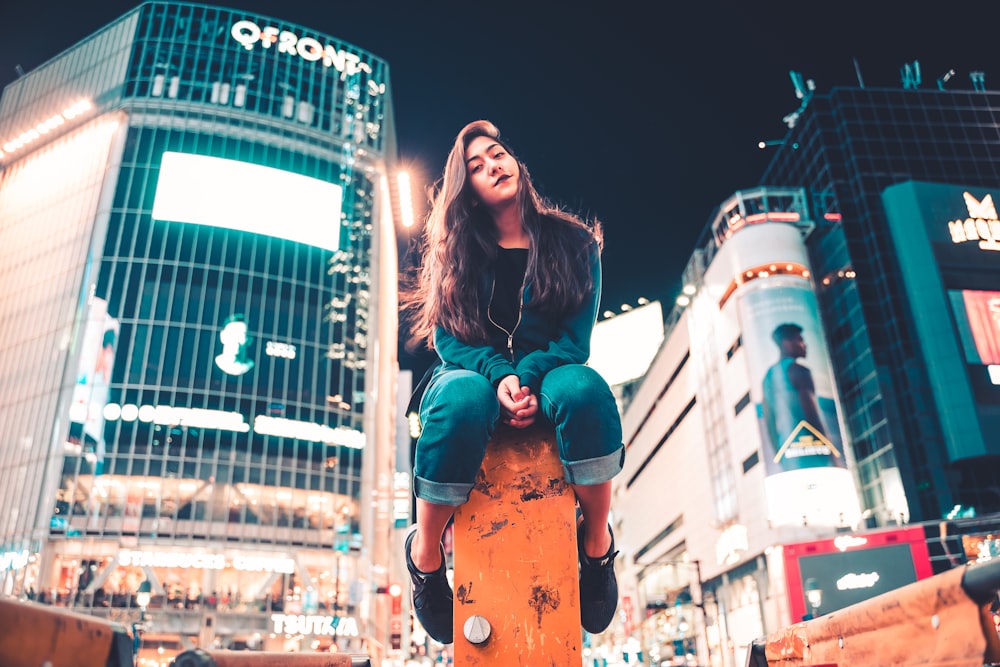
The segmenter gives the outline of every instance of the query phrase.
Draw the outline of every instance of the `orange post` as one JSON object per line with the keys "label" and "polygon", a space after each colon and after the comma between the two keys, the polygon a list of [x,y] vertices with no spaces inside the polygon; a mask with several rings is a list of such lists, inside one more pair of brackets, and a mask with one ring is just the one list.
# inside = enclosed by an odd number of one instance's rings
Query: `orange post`
{"label": "orange post", "polygon": [[454,647],[455,664],[470,667],[523,665],[580,666],[582,659],[577,548],[576,543],[575,495],[566,481],[552,431],[538,426],[522,430],[501,427],[489,445],[470,500],[456,511],[454,533],[455,642]]}

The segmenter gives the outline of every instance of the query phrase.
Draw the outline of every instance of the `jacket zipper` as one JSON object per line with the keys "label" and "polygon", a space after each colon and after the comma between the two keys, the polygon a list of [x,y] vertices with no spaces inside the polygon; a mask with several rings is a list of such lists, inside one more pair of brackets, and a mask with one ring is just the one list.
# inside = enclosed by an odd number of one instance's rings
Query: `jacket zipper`
{"label": "jacket zipper", "polygon": [[494,274],[491,287],[491,293],[487,311],[488,318],[491,323],[507,335],[507,345],[509,354],[512,362],[514,361],[513,342],[513,337],[521,322],[523,310],[524,296],[524,281],[522,284],[519,295],[519,307],[517,320],[512,330],[508,331],[497,323],[492,317],[491,312],[492,303],[495,293],[495,288],[496,280]]}

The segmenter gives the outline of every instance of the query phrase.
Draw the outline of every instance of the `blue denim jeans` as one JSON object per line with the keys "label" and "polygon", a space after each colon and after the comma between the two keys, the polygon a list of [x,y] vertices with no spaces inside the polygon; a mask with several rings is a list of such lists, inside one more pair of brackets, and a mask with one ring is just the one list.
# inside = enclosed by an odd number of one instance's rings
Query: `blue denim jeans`
{"label": "blue denim jeans", "polygon": [[[496,389],[482,374],[442,364],[434,373],[421,400],[419,412],[422,430],[416,446],[414,469],[414,492],[417,497],[432,503],[457,506],[467,501],[500,415]],[[568,483],[591,486],[609,480],[621,471],[624,459],[621,422],[614,396],[604,379],[590,367],[573,364],[552,369],[542,380],[538,397],[540,410],[535,422],[547,420],[554,427],[558,448]]]}

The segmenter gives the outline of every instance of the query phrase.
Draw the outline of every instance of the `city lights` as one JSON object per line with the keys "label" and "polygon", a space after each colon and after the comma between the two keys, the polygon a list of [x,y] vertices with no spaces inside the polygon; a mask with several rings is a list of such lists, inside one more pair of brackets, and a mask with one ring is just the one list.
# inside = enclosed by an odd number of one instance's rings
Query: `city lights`
{"label": "city lights", "polygon": [[259,434],[293,438],[338,445],[354,449],[363,449],[365,445],[365,435],[358,431],[344,427],[333,428],[321,424],[259,415],[254,420],[254,431]]}
{"label": "city lights", "polygon": [[3,152],[0,157],[13,153],[73,119],[77,118],[92,107],[91,103],[87,100],[80,100],[62,111],[40,122],[33,127],[23,132],[15,138],[2,144]]}
{"label": "city lights", "polygon": [[[238,432],[248,432],[251,428],[240,413],[206,409],[184,408],[161,405],[147,405],[137,406],[133,404],[120,405],[110,402],[104,409],[103,416],[110,421],[137,421],[162,425],[170,425],[194,428],[208,428]],[[332,428],[321,424],[260,415],[254,419],[254,431],[259,434],[294,438],[343,446],[355,449],[363,449],[365,445],[364,433],[345,427]]]}
{"label": "city lights", "polygon": [[401,217],[401,223],[404,228],[409,228],[413,226],[414,222],[410,176],[407,171],[402,171],[397,174],[397,180],[399,196]]}
{"label": "city lights", "polygon": [[173,425],[194,428],[209,428],[239,432],[249,432],[249,425],[239,413],[197,408],[185,408],[162,405],[149,405],[137,406],[133,404],[120,405],[110,402],[103,410],[104,418],[109,421],[119,420],[127,422],[138,420],[159,425]]}

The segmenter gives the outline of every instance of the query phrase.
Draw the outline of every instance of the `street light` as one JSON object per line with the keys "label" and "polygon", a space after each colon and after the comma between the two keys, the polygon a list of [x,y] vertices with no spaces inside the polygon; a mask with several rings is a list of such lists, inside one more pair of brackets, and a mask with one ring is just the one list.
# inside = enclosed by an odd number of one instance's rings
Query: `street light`
{"label": "street light", "polygon": [[150,602],[151,598],[151,583],[147,580],[143,580],[137,589],[136,600],[141,612],[140,620],[144,622],[146,609]]}
{"label": "street light", "polygon": [[147,579],[141,582],[136,593],[136,602],[140,608],[140,617],[138,622],[132,624],[133,635],[133,653],[137,658],[141,643],[142,633],[145,631],[146,609],[150,602],[152,589],[150,581]]}
{"label": "street light", "polygon": [[142,618],[146,619],[146,609],[149,605],[149,600],[153,594],[153,586],[149,583],[149,579],[145,579],[139,586],[139,590],[136,591],[135,596],[135,602],[139,605],[139,609],[142,613]]}
{"label": "street light", "polygon": [[412,200],[410,174],[406,171],[401,171],[397,173],[397,185],[399,192],[401,223],[404,228],[409,228],[413,226],[414,222],[414,214]]}
{"label": "street light", "polygon": [[812,617],[815,618],[822,603],[822,591],[819,586],[817,579],[813,578],[807,578],[804,587],[806,598],[809,605]]}

